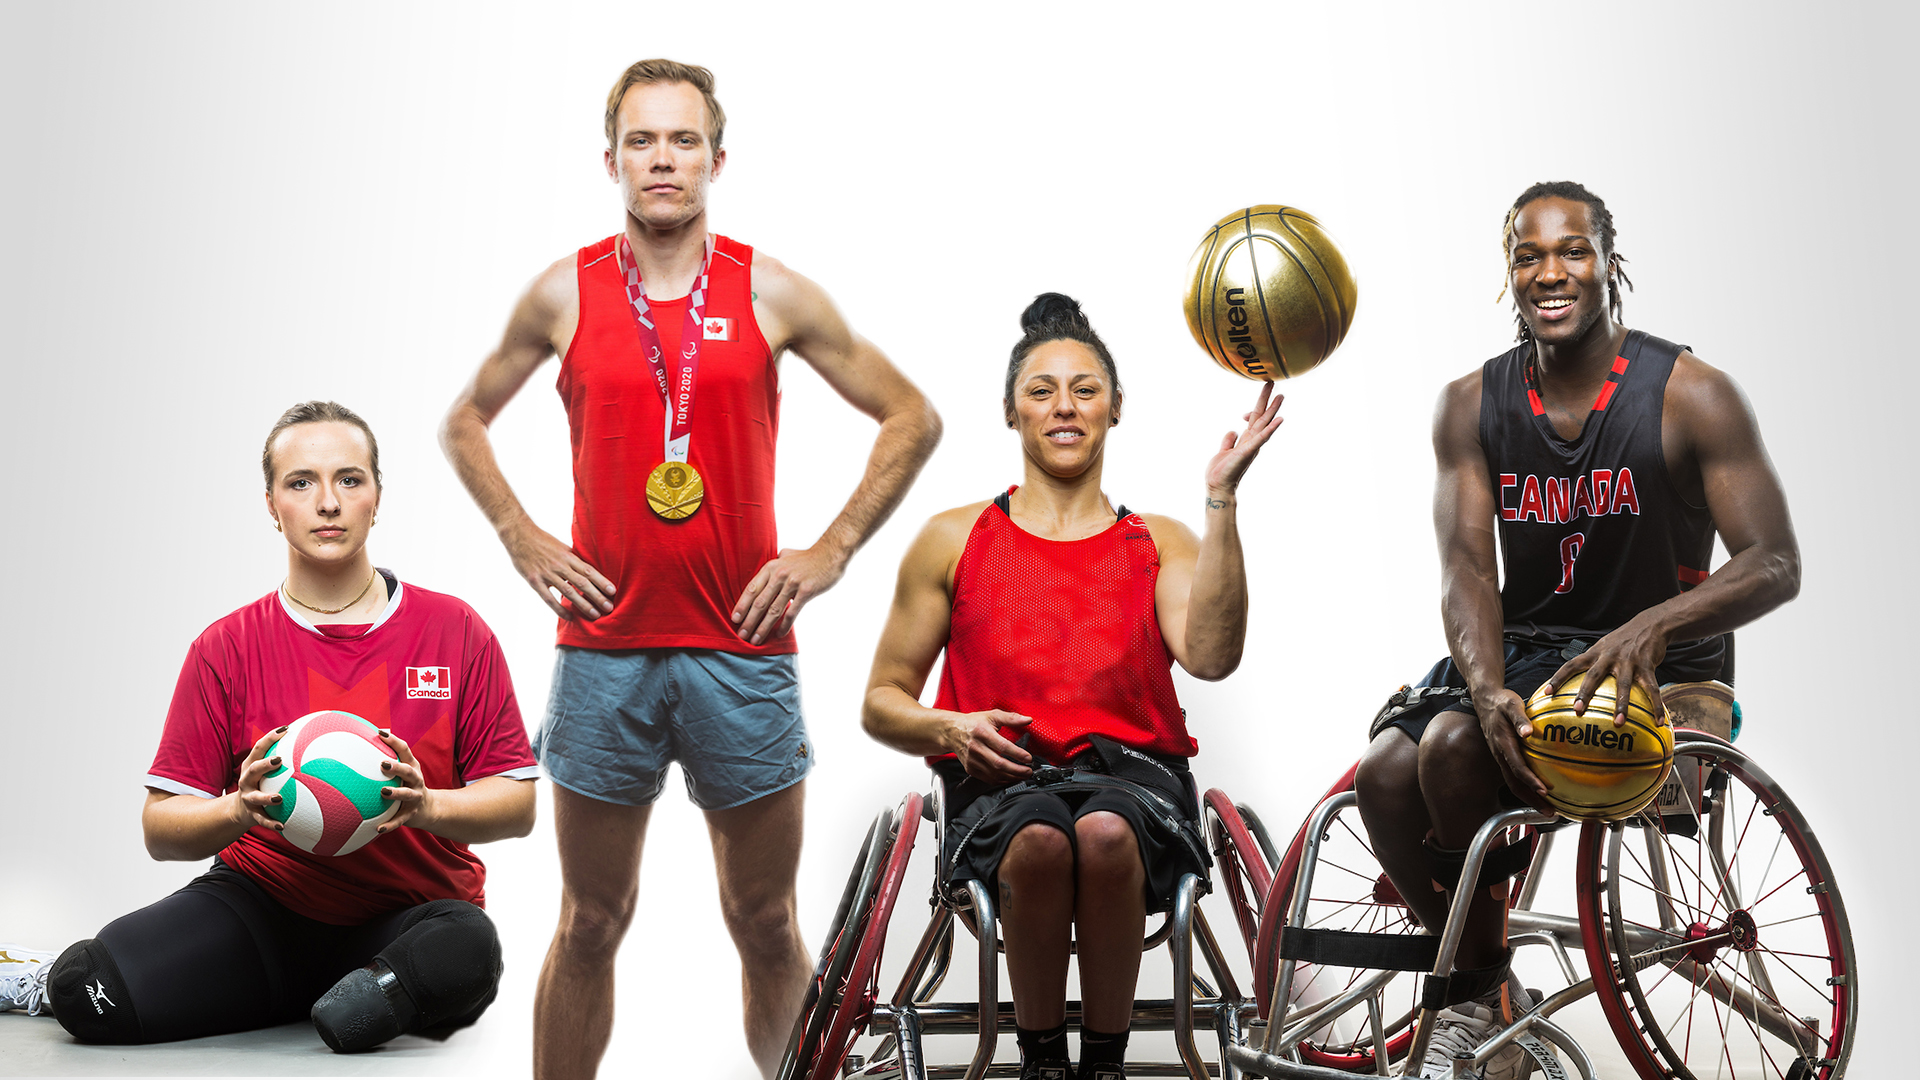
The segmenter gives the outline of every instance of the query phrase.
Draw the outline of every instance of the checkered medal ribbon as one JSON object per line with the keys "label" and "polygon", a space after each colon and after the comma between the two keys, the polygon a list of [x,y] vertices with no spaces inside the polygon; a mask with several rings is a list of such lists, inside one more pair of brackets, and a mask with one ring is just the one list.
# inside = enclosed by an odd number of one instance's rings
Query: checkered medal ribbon
{"label": "checkered medal ribbon", "polygon": [[671,382],[663,361],[660,338],[651,316],[642,281],[628,238],[624,234],[618,240],[617,255],[642,352],[657,380],[665,405],[665,462],[688,462],[692,409],[704,320],[704,309],[714,248],[712,237],[707,238],[705,255],[694,287],[688,298],[687,323],[679,362]]}

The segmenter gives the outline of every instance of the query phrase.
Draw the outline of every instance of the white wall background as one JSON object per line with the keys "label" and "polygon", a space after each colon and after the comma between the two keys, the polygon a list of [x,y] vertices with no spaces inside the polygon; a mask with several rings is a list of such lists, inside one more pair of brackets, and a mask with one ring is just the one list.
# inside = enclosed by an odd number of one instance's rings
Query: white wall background
{"label": "white wall background", "polygon": [[[1876,730],[1904,725],[1913,587],[1902,540],[1917,523],[1899,471],[1916,383],[1908,350],[1914,93],[1894,72],[1913,36],[1912,8],[1896,4],[1264,5],[1140,9],[1042,4],[849,7],[734,3],[570,6],[10,5],[0,12],[0,457],[7,465],[0,559],[0,938],[59,946],[184,882],[196,868],[148,861],[138,835],[139,788],[186,645],[203,626],[279,582],[285,551],[262,511],[256,453],[267,426],[292,401],[332,396],[364,412],[382,438],[388,482],[374,557],[409,579],[468,599],[501,634],[530,721],[544,705],[552,628],[435,447],[434,425],[536,270],[619,226],[619,204],[599,165],[605,88],[630,60],[660,54],[710,65],[732,118],[713,222],[810,274],[940,405],[947,438],[904,508],[801,623],[806,708],[820,748],[800,888],[807,939],[819,940],[864,821],[925,774],[860,734],[855,711],[899,557],[921,519],[1018,478],[1017,445],[998,421],[999,380],[1021,306],[1042,289],[1079,295],[1114,349],[1131,395],[1106,475],[1116,499],[1195,520],[1201,465],[1255,390],[1212,367],[1188,340],[1178,309],[1181,267],[1207,224],[1249,202],[1286,202],[1315,212],[1341,243],[1362,284],[1357,324],[1333,363],[1286,388],[1288,423],[1245,484],[1243,520],[1255,604],[1247,664],[1223,685],[1180,684],[1203,749],[1198,770],[1288,831],[1361,742],[1378,699],[1441,655],[1426,426],[1438,386],[1509,343],[1497,233],[1507,203],[1531,181],[1574,177],[1609,199],[1634,281],[1626,321],[1693,346],[1747,389],[1791,499],[1807,567],[1802,598],[1740,635],[1744,742],[1796,796],[1819,828],[1850,907],[1865,980],[1858,1075],[1891,1071],[1919,957],[1904,917],[1916,885],[1904,767]],[[703,828],[676,785],[654,818],[637,931],[623,954],[614,1056],[628,1073],[748,1076],[735,1028],[737,967],[718,920]],[[524,1072],[531,986],[558,905],[549,822],[530,839],[485,848],[512,984],[488,1023],[446,1045],[459,1072]],[[789,360],[780,466],[782,540],[810,543],[857,478],[871,428]],[[565,425],[547,367],[495,428],[506,471],[541,523],[564,535],[571,503]]]}

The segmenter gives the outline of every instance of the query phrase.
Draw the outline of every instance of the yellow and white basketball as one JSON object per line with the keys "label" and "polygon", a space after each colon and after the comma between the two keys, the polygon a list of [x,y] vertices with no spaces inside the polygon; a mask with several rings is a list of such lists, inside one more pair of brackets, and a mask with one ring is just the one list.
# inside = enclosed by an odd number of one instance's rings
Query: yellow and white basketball
{"label": "yellow and white basketball", "polygon": [[1547,695],[1545,685],[1528,700],[1527,710],[1533,733],[1523,741],[1524,754],[1535,773],[1552,785],[1547,798],[1566,816],[1580,820],[1618,820],[1635,814],[1655,798],[1673,760],[1673,733],[1665,714],[1655,715],[1651,701],[1639,686],[1632,687],[1624,723],[1616,725],[1617,687],[1611,675],[1601,683],[1583,714],[1576,715],[1572,707],[1586,673],[1570,675],[1556,694]]}

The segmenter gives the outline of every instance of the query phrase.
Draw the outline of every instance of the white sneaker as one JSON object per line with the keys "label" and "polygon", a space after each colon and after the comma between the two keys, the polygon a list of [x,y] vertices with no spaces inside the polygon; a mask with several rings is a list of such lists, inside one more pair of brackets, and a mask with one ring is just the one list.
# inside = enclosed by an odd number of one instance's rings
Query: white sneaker
{"label": "white sneaker", "polygon": [[[1423,1080],[1445,1080],[1454,1076],[1453,1063],[1456,1054],[1473,1054],[1506,1026],[1491,1007],[1482,1002],[1470,1001],[1439,1011],[1420,1074]],[[1525,1080],[1533,1070],[1533,1059],[1519,1045],[1510,1044],[1490,1058],[1481,1071],[1468,1074],[1486,1080]]]}
{"label": "white sneaker", "polygon": [[58,954],[26,949],[16,945],[0,944],[0,1012],[17,1009],[26,1011],[30,1016],[49,1012],[45,991],[47,973]]}

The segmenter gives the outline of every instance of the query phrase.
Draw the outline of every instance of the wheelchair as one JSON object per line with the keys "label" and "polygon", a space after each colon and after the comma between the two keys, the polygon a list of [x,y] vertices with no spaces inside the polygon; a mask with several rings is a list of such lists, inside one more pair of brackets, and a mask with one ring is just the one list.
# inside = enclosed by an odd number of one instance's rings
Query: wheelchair
{"label": "wheelchair", "polygon": [[[1765,1077],[1780,1080],[1840,1080],[1851,1052],[1858,1007],[1854,948],[1834,876],[1805,818],[1772,778],[1729,740],[1677,727],[1674,767],[1654,805],[1627,821],[1578,825],[1573,914],[1535,910],[1553,842],[1568,823],[1525,809],[1502,813],[1485,823],[1469,849],[1461,880],[1480,880],[1481,867],[1499,845],[1531,844],[1531,859],[1509,888],[1509,940],[1516,950],[1544,950],[1565,986],[1543,996],[1472,1053],[1454,1058],[1454,1075],[1473,1075],[1492,1055],[1517,1041],[1534,1060],[1535,1076],[1596,1078],[1596,1064],[1554,1017],[1573,1003],[1594,996],[1622,1055],[1641,1080]],[[1225,1056],[1244,1075],[1328,1080],[1357,1073],[1392,1076],[1419,1069],[1434,1014],[1442,1005],[1464,922],[1464,904],[1439,928],[1421,929],[1373,857],[1364,828],[1354,820],[1354,768],[1331,788],[1280,859],[1254,937],[1254,992],[1260,1018]]]}
{"label": "wheelchair", "polygon": [[[929,920],[891,996],[881,997],[880,962],[889,924],[923,818],[934,823],[933,859],[940,860],[940,834],[947,824],[945,786],[936,774],[931,796],[912,793],[874,819],[847,881],[777,1076],[782,1080],[827,1080],[831,1077],[967,1078],[1018,1076],[1018,1064],[993,1062],[1000,1032],[1013,1028],[1013,1003],[999,999],[1000,952],[992,890],[981,880],[944,881],[936,870]],[[1242,965],[1250,965],[1263,905],[1270,888],[1275,851],[1257,815],[1213,788],[1201,800],[1203,830],[1215,865],[1210,878],[1188,873],[1179,882],[1173,908],[1143,940],[1142,950],[1167,945],[1174,976],[1168,998],[1135,1000],[1131,1030],[1172,1032],[1179,1061],[1128,1062],[1131,1076],[1234,1077],[1226,1052],[1244,1041],[1244,1025],[1255,1017],[1256,1002],[1244,992],[1199,901],[1211,893],[1230,909]],[[934,1000],[952,965],[959,926],[977,942],[978,999],[966,1003]],[[970,1059],[950,1066],[926,1060],[926,1035],[975,1034]],[[1204,1030],[1218,1046],[1210,1060],[1203,1056],[1198,1037]],[[1067,1001],[1068,1025],[1079,1026],[1081,1002]],[[1196,945],[1207,972],[1193,970]]]}

